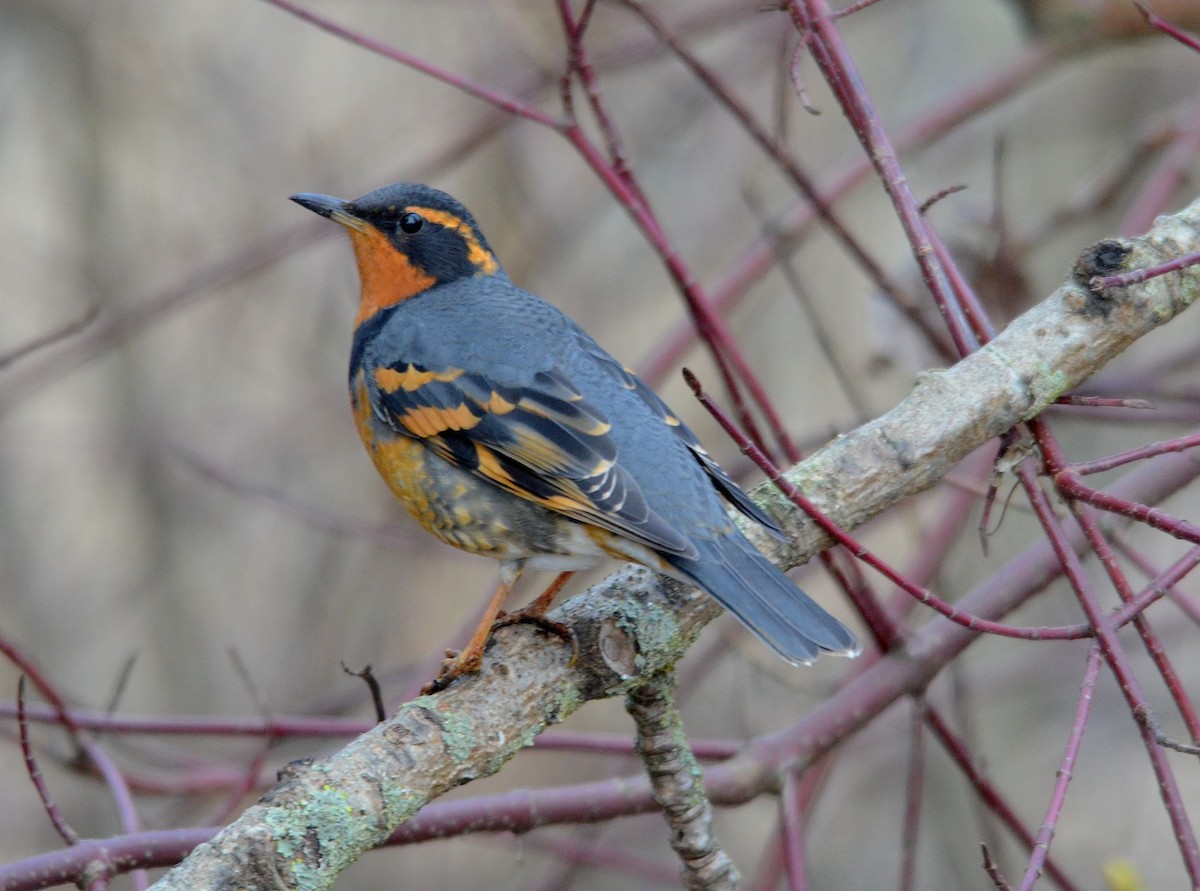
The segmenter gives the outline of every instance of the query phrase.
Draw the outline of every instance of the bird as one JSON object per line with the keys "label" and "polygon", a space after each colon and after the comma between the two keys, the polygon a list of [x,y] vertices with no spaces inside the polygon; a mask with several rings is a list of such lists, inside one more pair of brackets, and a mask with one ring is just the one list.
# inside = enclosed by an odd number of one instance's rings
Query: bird
{"label": "bird", "polygon": [[[404,507],[428,532],[452,546],[500,560],[499,582],[478,628],[465,648],[446,660],[430,691],[480,670],[490,631],[501,622],[529,620],[557,628],[543,616],[567,576],[610,557],[639,564],[706,592],[787,662],[809,664],[823,651],[854,656],[860,647],[853,633],[797,587],[741,534],[726,508],[727,504],[783,539],[782,529],[713,460],[695,435],[635,373],[612,356],[563,311],[511,282],[470,211],[447,193],[416,183],[395,183],[348,201],[316,193],[296,193],[290,200],[344,227],[353,248],[361,285],[349,362],[349,386],[356,427],[377,470]],[[524,610],[504,615],[503,604],[525,568],[560,572],[554,584]]]}

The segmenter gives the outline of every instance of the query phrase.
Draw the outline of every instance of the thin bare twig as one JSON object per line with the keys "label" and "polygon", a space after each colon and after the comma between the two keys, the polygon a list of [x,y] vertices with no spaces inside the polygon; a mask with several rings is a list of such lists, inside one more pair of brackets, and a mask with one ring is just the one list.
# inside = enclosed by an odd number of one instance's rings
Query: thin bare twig
{"label": "thin bare twig", "polygon": [[987,845],[981,845],[982,861],[982,865],[985,872],[993,884],[997,891],[1011,891],[1011,887],[1001,874],[998,867],[992,859]]}
{"label": "thin bare twig", "polygon": [[1096,292],[1101,292],[1108,289],[1125,287],[1146,281],[1159,276],[1185,269],[1200,262],[1200,252],[1193,252],[1150,267],[1133,270],[1125,273],[1103,276],[1095,276],[1088,281],[1091,289]]}
{"label": "thin bare twig", "polygon": [[927,708],[923,697],[918,696],[913,699],[909,738],[909,755],[907,769],[904,816],[902,832],[900,875],[898,886],[901,891],[912,891],[916,886],[916,866],[920,821],[924,791],[925,763],[925,739],[924,728]]}
{"label": "thin bare twig", "polygon": [[1073,775],[1073,770],[1090,712],[1095,687],[1102,663],[1100,646],[1094,644],[1089,651],[1077,710],[1064,754],[1058,770],[1051,798],[1028,865],[1022,880],[1019,891],[1030,891],[1041,874],[1066,797],[1067,788]]}
{"label": "thin bare twig", "polygon": [[779,834],[782,842],[783,864],[786,871],[788,888],[794,891],[808,891],[808,860],[804,835],[804,810],[805,788],[808,784],[799,779],[796,771],[788,771],[785,776],[780,798]]}
{"label": "thin bare twig", "polygon": [[0,370],[32,353],[72,336],[87,327],[97,317],[100,307],[92,306],[79,318],[0,355]]}
{"label": "thin bare twig", "polygon": [[1167,35],[1196,52],[1200,52],[1200,41],[1155,14],[1140,0],[1132,0],[1133,3],[1151,27]]}
{"label": "thin bare twig", "polygon": [[18,679],[17,698],[17,715],[20,745],[29,778],[38,794],[47,815],[50,819],[56,831],[66,844],[73,845],[79,843],[80,837],[66,820],[53,798],[42,774],[33,751],[29,736],[29,727],[25,712],[25,698],[26,678],[23,673]]}
{"label": "thin bare twig", "polygon": [[[1068,579],[1090,623],[1097,630],[1097,638],[1106,661],[1116,677],[1121,691],[1134,714],[1141,712],[1146,706],[1146,699],[1107,617],[1102,613],[1096,593],[1074,549],[1068,546],[1060,523],[1039,484],[1034,470],[1026,463],[1018,467],[1018,473]],[[1200,852],[1172,769],[1150,732],[1144,725],[1140,725],[1150,761],[1158,781],[1158,788],[1175,833],[1185,867],[1194,884],[1200,885]],[[1037,436],[1043,440],[1049,435],[1036,420],[1030,423]]]}

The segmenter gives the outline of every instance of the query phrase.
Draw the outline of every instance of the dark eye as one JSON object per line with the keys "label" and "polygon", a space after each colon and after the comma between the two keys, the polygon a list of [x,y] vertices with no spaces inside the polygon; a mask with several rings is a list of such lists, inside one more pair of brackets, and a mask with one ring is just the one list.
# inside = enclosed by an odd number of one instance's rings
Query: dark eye
{"label": "dark eye", "polygon": [[422,228],[424,221],[423,217],[416,213],[409,212],[403,215],[400,219],[398,225],[400,230],[406,234],[411,235],[415,234]]}

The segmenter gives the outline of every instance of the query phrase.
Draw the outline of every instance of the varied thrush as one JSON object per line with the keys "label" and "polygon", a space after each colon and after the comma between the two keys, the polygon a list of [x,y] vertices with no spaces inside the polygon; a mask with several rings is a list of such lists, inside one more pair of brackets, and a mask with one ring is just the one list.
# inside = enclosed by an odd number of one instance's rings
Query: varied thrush
{"label": "varied thrush", "polygon": [[641,564],[706,591],[787,661],[809,663],[823,650],[852,655],[860,648],[853,634],[808,597],[747,541],[726,512],[724,500],[780,537],[781,530],[710,457],[696,437],[649,387],[557,308],[511,283],[470,212],[451,196],[427,186],[402,183],[383,187],[351,202],[309,192],[291,197],[296,203],[346,227],[356,256],[362,289],[350,358],[349,383],[358,431],[379,472],[408,511],[442,542],[501,560],[500,583],[483,621],[466,649],[446,663],[434,688],[480,668],[484,646],[508,593],[526,567],[561,571],[560,580],[519,616],[538,619],[569,572],[594,566],[606,555]]}

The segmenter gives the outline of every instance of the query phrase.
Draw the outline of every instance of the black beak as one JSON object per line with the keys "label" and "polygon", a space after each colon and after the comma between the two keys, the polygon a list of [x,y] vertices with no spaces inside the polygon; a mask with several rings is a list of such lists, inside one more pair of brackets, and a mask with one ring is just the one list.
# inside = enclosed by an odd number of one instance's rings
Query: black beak
{"label": "black beak", "polygon": [[313,193],[300,193],[289,197],[291,200],[321,216],[332,220],[346,227],[363,232],[368,224],[349,210],[351,203],[330,196]]}

